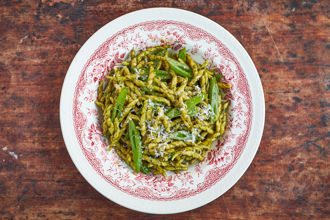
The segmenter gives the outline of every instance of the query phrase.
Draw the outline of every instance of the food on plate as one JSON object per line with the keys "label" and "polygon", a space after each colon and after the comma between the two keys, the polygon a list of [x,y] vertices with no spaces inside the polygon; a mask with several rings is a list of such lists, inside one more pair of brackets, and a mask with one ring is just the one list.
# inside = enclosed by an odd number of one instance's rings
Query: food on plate
{"label": "food on plate", "polygon": [[176,53],[169,49],[171,45],[162,45],[148,48],[138,53],[133,49],[126,60],[111,70],[109,74],[105,76],[106,80],[101,80],[98,88],[96,104],[102,112],[103,135],[108,139],[109,149],[114,149],[121,158],[136,172],[159,174],[166,176],[166,171],[173,171],[177,173],[188,169],[189,165],[204,160],[206,154],[211,148],[211,143],[223,136],[226,126],[229,101],[225,99],[224,89],[230,88],[230,84],[224,82],[221,75],[207,68],[209,63],[208,59],[202,64],[197,63],[187,52],[185,47]]}

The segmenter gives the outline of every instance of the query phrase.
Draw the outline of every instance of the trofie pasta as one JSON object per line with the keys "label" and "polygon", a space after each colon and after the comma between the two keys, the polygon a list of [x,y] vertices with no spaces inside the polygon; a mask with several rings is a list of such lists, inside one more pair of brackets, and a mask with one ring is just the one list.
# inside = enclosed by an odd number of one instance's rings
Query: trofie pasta
{"label": "trofie pasta", "polygon": [[166,176],[167,171],[177,172],[187,170],[189,165],[204,160],[206,153],[211,149],[211,143],[222,136],[225,130],[229,103],[224,97],[223,89],[229,89],[231,85],[221,81],[222,76],[208,69],[208,60],[201,65],[193,60],[184,47],[178,54],[169,55],[168,49],[171,45],[163,45],[149,48],[136,54],[135,50],[130,51],[128,60],[122,62],[120,66],[114,67],[106,77],[105,81],[101,80],[99,85],[96,104],[102,111],[102,120],[103,135],[108,139],[109,149],[114,148],[118,155],[136,172],[159,174]]}

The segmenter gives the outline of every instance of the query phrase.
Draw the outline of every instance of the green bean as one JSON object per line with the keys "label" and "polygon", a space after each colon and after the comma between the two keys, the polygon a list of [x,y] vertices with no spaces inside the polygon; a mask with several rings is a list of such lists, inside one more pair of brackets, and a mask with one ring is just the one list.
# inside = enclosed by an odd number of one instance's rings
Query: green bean
{"label": "green bean", "polygon": [[180,130],[180,131],[175,132],[169,136],[171,137],[169,138],[176,140],[193,140],[193,135],[190,133],[184,130]]}
{"label": "green bean", "polygon": [[192,71],[188,65],[184,64],[181,63],[171,58],[167,57],[166,60],[169,64],[172,70],[178,74],[184,77],[188,77],[190,79],[194,78],[193,77]]}
{"label": "green bean", "polygon": [[160,61],[161,62],[160,60],[159,60],[154,60],[153,62],[153,66],[156,70],[156,68]]}
{"label": "green bean", "polygon": [[[147,81],[149,74],[149,67],[146,67],[138,69],[134,67],[133,69],[132,67],[132,71],[138,73],[139,75],[138,79],[143,81]],[[167,71],[154,69],[154,71],[156,75],[156,77],[161,78],[159,79],[164,80],[171,79],[172,78],[171,74],[168,72]]]}
{"label": "green bean", "polygon": [[186,62],[186,48],[182,48],[184,49],[179,50],[178,57],[180,59],[185,62]]}
{"label": "green bean", "polygon": [[[182,116],[181,115],[181,113],[179,108],[174,108],[172,109],[166,114],[170,119],[174,118]],[[192,108],[187,110],[189,111],[187,112],[190,117],[196,116],[198,113],[198,111],[196,107]]]}
{"label": "green bean", "polygon": [[197,95],[187,100],[185,103],[186,104],[188,109],[193,107],[200,103],[204,100],[205,96],[205,94],[200,94],[198,95]]}
{"label": "green bean", "polygon": [[159,79],[164,80],[171,79],[172,78],[171,74],[168,72],[163,70],[159,70],[155,69],[156,77],[161,78]]}
{"label": "green bean", "polygon": [[136,172],[139,173],[140,171],[142,160],[142,144],[140,132],[136,129],[135,125],[133,120],[129,120],[129,129],[128,129],[131,147],[132,147],[133,156],[133,160]]}
{"label": "green bean", "polygon": [[152,92],[153,90],[145,86],[140,88],[142,89],[141,90],[145,92]]}
{"label": "green bean", "polygon": [[113,122],[116,117],[118,117],[116,118],[120,117],[123,106],[125,102],[128,91],[128,88],[124,87],[126,88],[123,88],[118,96],[112,113],[111,119]]}
{"label": "green bean", "polygon": [[[197,115],[198,111],[196,107],[195,106],[204,100],[205,96],[205,94],[199,94],[184,102],[185,103],[187,107],[188,115],[191,117]],[[178,117],[181,115],[180,110],[179,108],[174,108],[168,112],[167,115],[170,119]]]}
{"label": "green bean", "polygon": [[135,142],[136,148],[136,152],[135,156],[133,153],[133,159],[135,166],[137,174],[138,172],[139,174],[141,165],[142,159],[142,141],[141,136],[139,131],[135,128]]}
{"label": "green bean", "polygon": [[129,134],[130,143],[132,147],[132,150],[135,151],[135,141],[134,137],[135,131],[135,125],[133,120],[130,120],[129,123],[128,136]]}

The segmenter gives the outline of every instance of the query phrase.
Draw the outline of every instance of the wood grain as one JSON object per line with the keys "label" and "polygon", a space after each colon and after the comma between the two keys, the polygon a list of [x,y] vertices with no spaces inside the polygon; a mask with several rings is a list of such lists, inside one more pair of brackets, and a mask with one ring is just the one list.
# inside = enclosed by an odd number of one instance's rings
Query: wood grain
{"label": "wood grain", "polygon": [[[71,1],[1,0],[0,5],[0,145],[0,219],[183,219],[321,219],[330,218],[329,199],[329,116],[330,62],[329,58],[330,40],[329,2],[312,0],[304,1],[215,1],[210,0],[122,1]],[[266,120],[264,133],[259,150],[251,166],[237,184],[222,196],[209,204],[195,210],[174,215],[152,215],[140,213],[122,207],[106,199],[92,188],[77,171],[67,152],[62,138],[59,121],[59,101],[62,83],[71,61],[84,42],[100,27],[119,16],[134,10],[156,6],[175,7],[189,10],[205,16],[220,24],[235,36],[247,50],[259,71],[264,90],[266,102]]]}

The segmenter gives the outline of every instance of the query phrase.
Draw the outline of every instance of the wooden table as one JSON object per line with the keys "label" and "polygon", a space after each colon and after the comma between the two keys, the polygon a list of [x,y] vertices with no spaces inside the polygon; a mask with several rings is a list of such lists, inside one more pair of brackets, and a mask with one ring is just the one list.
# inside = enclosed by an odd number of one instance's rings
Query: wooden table
{"label": "wooden table", "polygon": [[[329,201],[329,134],[330,42],[329,14],[330,6],[328,1],[248,1],[241,0],[237,2],[208,0],[194,1],[102,1],[54,1],[38,0],[23,1],[1,0],[0,5],[0,148],[0,219],[133,219],[310,219],[330,218]],[[122,207],[106,199],[92,188],[77,171],[68,154],[62,138],[59,120],[59,102],[62,83],[68,68],[77,51],[92,34],[105,24],[119,16],[134,10],[157,6],[176,7],[186,9],[208,17],[223,26],[239,40],[251,56],[259,72],[265,93],[266,107],[266,117],[264,133],[258,152],[249,169],[233,188],[211,203],[192,211],[174,215],[152,215],[140,213]]]}

